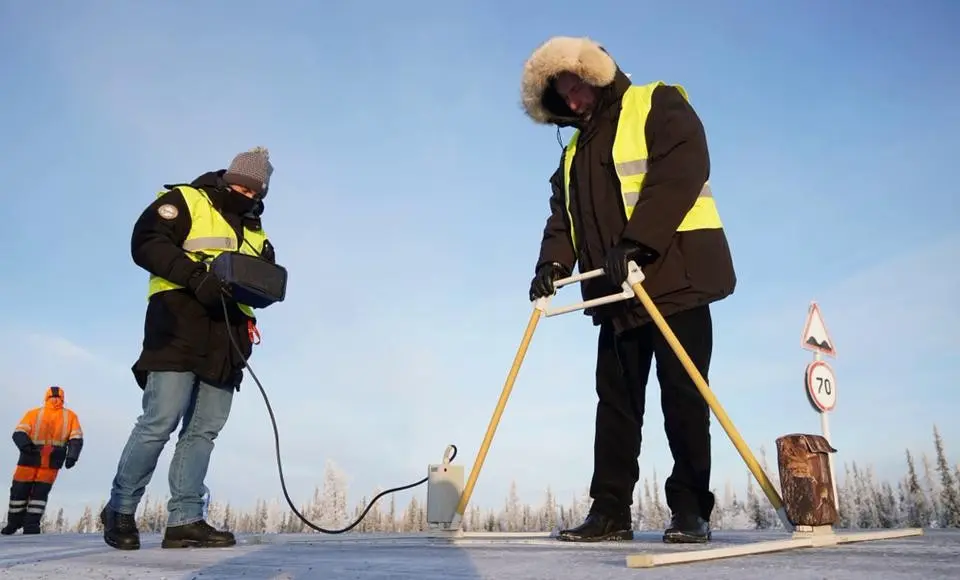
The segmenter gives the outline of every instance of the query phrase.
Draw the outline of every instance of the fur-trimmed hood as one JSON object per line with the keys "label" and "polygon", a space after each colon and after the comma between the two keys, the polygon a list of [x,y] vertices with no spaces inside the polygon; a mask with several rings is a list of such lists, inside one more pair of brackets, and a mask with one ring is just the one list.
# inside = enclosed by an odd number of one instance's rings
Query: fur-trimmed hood
{"label": "fur-trimmed hood", "polygon": [[552,87],[552,79],[561,72],[569,72],[575,74],[591,85],[598,87],[607,87],[616,80],[619,69],[615,61],[600,44],[586,37],[575,37],[557,36],[548,40],[537,48],[525,63],[521,84],[522,105],[526,114],[534,121],[541,124],[568,124],[575,120],[563,101]]}

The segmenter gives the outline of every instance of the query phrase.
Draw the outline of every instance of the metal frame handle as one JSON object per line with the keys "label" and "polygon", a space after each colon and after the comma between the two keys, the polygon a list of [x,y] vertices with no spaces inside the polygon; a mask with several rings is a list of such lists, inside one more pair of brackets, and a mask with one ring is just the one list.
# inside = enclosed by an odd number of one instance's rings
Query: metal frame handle
{"label": "metal frame handle", "polygon": [[[631,260],[628,264],[628,277],[621,285],[623,291],[601,297],[553,308],[549,307],[552,296],[540,298],[534,301],[535,307],[542,312],[545,317],[550,317],[586,309],[591,307],[603,305],[630,299],[636,296],[632,286],[637,283],[642,282],[645,278],[639,266]],[[605,271],[601,268],[584,272],[554,281],[555,294],[562,287],[605,275]]]}
{"label": "metal frame handle", "polygon": [[554,283],[555,290],[565,286],[577,282],[602,276],[606,272],[601,268],[593,270],[569,276],[569,277],[557,279]]}

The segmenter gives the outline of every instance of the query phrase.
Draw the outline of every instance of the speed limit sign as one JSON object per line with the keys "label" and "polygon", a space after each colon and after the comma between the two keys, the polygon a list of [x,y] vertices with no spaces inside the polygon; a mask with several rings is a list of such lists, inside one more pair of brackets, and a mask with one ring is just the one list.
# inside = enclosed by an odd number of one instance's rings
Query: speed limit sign
{"label": "speed limit sign", "polygon": [[837,398],[835,376],[832,368],[824,361],[814,361],[807,365],[805,376],[805,384],[809,400],[816,410],[820,412],[829,412],[835,407]]}

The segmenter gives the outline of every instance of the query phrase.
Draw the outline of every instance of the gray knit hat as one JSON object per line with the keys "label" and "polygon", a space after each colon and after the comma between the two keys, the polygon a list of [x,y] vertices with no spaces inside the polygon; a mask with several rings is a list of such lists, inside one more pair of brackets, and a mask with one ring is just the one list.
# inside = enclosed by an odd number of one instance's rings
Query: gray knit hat
{"label": "gray knit hat", "polygon": [[269,181],[274,169],[269,160],[269,152],[267,148],[258,146],[248,151],[236,155],[224,175],[224,179],[227,183],[241,185],[248,188],[261,195],[261,197],[265,196],[269,187]]}

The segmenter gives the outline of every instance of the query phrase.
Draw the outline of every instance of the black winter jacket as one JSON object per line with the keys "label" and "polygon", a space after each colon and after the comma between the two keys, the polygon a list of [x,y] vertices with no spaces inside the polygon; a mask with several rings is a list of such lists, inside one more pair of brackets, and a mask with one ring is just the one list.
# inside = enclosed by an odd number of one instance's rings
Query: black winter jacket
{"label": "black winter jacket", "polygon": [[[624,93],[632,83],[603,49],[585,40],[577,55],[562,54],[569,46],[542,51],[525,78],[525,101],[529,115],[542,123],[579,127],[581,134],[571,173],[571,211],[579,241],[578,258],[570,241],[570,226],[564,202],[562,161],[550,180],[553,191],[536,267],[553,261],[571,270],[578,261],[580,272],[602,268],[608,250],[624,238],[653,250],[658,259],[643,268],[646,279],[643,285],[664,316],[725,298],[735,290],[736,278],[728,243],[723,229],[676,232],[681,220],[692,206],[711,170],[704,128],[695,111],[676,88],[668,85],[655,89],[645,129],[649,153],[649,166],[640,200],[628,223],[624,212],[619,180],[613,165],[612,149]],[[600,101],[590,121],[585,123],[576,118],[552,87],[549,79],[574,61],[580,67],[571,71],[599,88]],[[618,333],[647,323],[651,319],[637,299],[602,306],[588,312],[596,324],[611,322]],[[621,291],[601,276],[581,283],[583,299],[591,299]]]}
{"label": "black winter jacket", "polygon": [[[131,241],[131,251],[134,262],[145,270],[186,287],[154,294],[148,301],[145,317],[142,351],[132,370],[139,386],[145,388],[147,374],[151,371],[192,371],[201,380],[217,387],[238,389],[243,377],[242,369],[253,351],[248,329],[249,318],[233,303],[228,300],[229,329],[244,355],[240,357],[230,340],[222,306],[208,309],[187,289],[189,277],[206,266],[188,258],[181,247],[191,227],[191,218],[183,196],[175,186],[165,186],[170,190],[150,204],[142,213],[134,226]],[[259,218],[244,217],[250,205],[247,199],[229,189],[222,179],[224,170],[202,174],[189,185],[206,192],[216,208],[233,228],[241,243],[244,226],[255,231],[261,227]],[[157,210],[167,204],[173,205],[178,211],[173,219],[165,219]],[[275,263],[275,250],[268,240],[261,257]]]}

